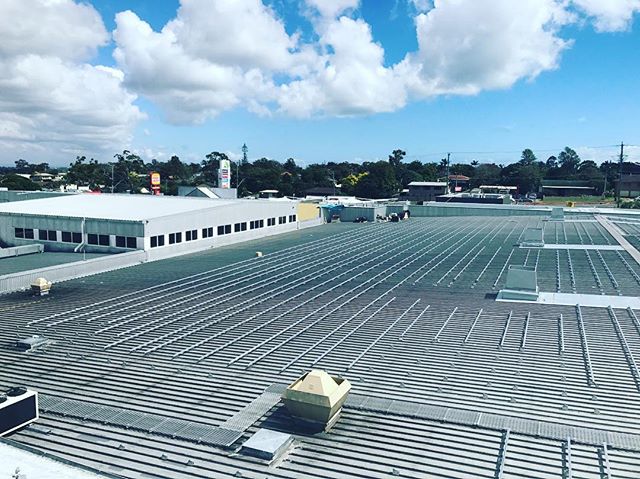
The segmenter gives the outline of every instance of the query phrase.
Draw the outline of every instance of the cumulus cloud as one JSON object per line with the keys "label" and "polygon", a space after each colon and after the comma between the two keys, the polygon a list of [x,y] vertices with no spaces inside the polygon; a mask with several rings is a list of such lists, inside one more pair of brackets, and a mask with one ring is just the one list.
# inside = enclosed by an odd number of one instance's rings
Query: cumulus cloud
{"label": "cumulus cloud", "polygon": [[88,152],[97,153],[120,147],[129,141],[132,128],[143,115],[133,103],[136,98],[122,87],[123,74],[119,70],[85,63],[109,38],[100,16],[92,7],[69,0],[4,0],[0,5],[0,96],[0,159],[13,162],[19,154],[27,159],[50,161],[58,154],[65,155],[65,160],[72,160],[74,155]]}
{"label": "cumulus cloud", "polygon": [[482,90],[508,88],[522,78],[534,78],[542,72],[557,68],[561,53],[571,44],[558,36],[558,28],[570,20],[569,14],[554,0],[485,0],[436,0],[433,9],[416,17],[416,25],[419,50],[411,54],[396,68],[409,78],[410,88],[416,97],[446,94],[475,94]]}
{"label": "cumulus cloud", "polygon": [[596,30],[600,32],[611,32],[628,30],[631,26],[634,15],[640,12],[640,0],[572,0],[574,5],[592,19]]}
{"label": "cumulus cloud", "polygon": [[148,97],[161,106],[170,121],[177,123],[201,122],[235,106],[242,105],[259,114],[269,113],[263,104],[275,99],[276,90],[272,75],[280,73],[304,72],[305,59],[313,52],[296,49],[296,37],[287,35],[283,24],[271,9],[264,6],[260,0],[225,0],[214,2],[202,0],[183,0],[176,17],[165,25],[160,32],[156,32],[132,11],[117,13],[114,37],[117,46],[113,56],[126,73],[125,82],[132,89]]}
{"label": "cumulus cloud", "polygon": [[131,11],[117,14],[115,59],[125,72],[125,84],[159,104],[172,122],[201,122],[226,110],[241,106],[262,115],[269,115],[274,111],[299,117],[318,115],[349,115],[393,111],[403,107],[409,99],[419,100],[445,94],[475,94],[484,90],[508,88],[521,79],[532,79],[544,72],[558,67],[562,52],[572,44],[560,36],[561,27],[575,20],[564,0],[408,0],[421,12],[415,18],[418,49],[396,65],[386,65],[384,47],[374,40],[370,26],[356,15],[360,0],[304,0],[306,6],[317,13],[310,17],[316,36],[314,42],[303,44],[296,34],[289,35],[275,12],[258,0],[183,0],[175,18],[157,32]]}
{"label": "cumulus cloud", "polygon": [[295,116],[309,116],[316,113],[339,115],[351,115],[395,110],[405,105],[406,93],[401,79],[391,69],[384,66],[384,49],[373,41],[370,27],[366,22],[343,16],[328,25],[320,40],[321,46],[330,47],[332,53],[324,56],[320,68],[306,78],[282,85],[280,90],[279,103],[282,111]]}

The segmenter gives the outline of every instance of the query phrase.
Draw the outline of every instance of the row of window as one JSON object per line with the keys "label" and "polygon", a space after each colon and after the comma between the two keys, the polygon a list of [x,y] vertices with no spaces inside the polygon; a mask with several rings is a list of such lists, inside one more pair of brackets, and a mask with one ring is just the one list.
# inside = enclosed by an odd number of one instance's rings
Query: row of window
{"label": "row of window", "polygon": [[[217,227],[217,235],[221,236],[229,234],[247,231],[247,221],[233,224],[221,225]],[[165,245],[165,235],[158,235],[150,237],[150,244],[151,248],[161,247]],[[168,244],[174,244],[181,243],[183,239],[182,232],[176,232],[168,234]],[[203,239],[214,237],[214,227],[207,227],[201,229],[201,234]],[[185,241],[193,241],[198,239],[198,230],[190,230],[185,232]],[[254,220],[249,222],[249,229],[253,229],[264,228],[264,220]],[[267,226],[276,226],[276,218],[267,218]],[[277,218],[279,224],[287,224],[287,218],[285,215]],[[289,215],[289,222],[296,222],[296,215]]]}
{"label": "row of window", "polygon": [[[120,248],[137,249],[137,237],[115,236],[115,245]],[[110,246],[110,239],[109,235],[97,234],[87,234],[87,243],[91,245]],[[82,241],[82,233],[78,232],[60,231],[60,239],[62,242],[80,244]],[[42,241],[49,241],[58,242],[58,231],[54,230],[39,229],[38,232],[38,239]],[[15,237],[23,239],[34,239],[34,229],[26,228],[15,228]]]}
{"label": "row of window", "polygon": [[[137,248],[137,237],[115,236],[115,247],[133,249]],[[87,234],[87,243],[91,245],[108,246],[110,245],[109,235],[95,234]],[[78,232],[61,231],[61,242],[80,244],[82,241],[82,234]],[[54,230],[46,230],[42,229],[38,231],[38,239],[44,241],[58,241],[58,232]],[[22,239],[34,239],[34,229],[28,228],[15,228],[15,237]],[[165,235],[158,235],[150,237],[150,246],[153,248],[165,245]],[[176,244],[182,242],[182,231],[168,234],[168,244]],[[220,236],[232,233],[232,224],[222,225],[217,227],[217,235]],[[198,230],[194,229],[185,232],[185,241],[193,241],[198,239]],[[247,230],[247,221],[233,224],[233,232],[243,232]],[[249,229],[253,229],[264,228],[264,220],[253,220],[249,222]],[[214,236],[214,227],[202,228],[202,238],[209,238]],[[267,227],[276,226],[276,218],[267,218]],[[278,224],[284,224],[288,221],[286,216],[280,216],[278,219]],[[296,222],[296,214],[288,216],[289,222]]]}

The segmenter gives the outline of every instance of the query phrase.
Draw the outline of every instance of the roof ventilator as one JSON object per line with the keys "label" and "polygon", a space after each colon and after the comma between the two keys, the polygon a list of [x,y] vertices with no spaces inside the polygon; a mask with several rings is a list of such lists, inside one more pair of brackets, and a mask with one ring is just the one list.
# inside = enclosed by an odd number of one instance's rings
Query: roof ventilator
{"label": "roof ventilator", "polygon": [[35,280],[31,283],[31,290],[33,294],[37,296],[41,296],[48,295],[52,286],[52,282],[48,281],[44,278],[40,277]]}
{"label": "roof ventilator", "polygon": [[351,387],[350,382],[340,376],[331,376],[323,370],[312,370],[302,376],[287,387],[282,396],[283,401],[290,414],[305,427],[312,430],[328,431],[339,419],[343,404],[346,400]]}
{"label": "roof ventilator", "polygon": [[516,265],[510,265],[508,270],[505,288],[498,292],[497,300],[533,301],[537,301],[539,291],[537,283],[537,275],[535,267]]}
{"label": "roof ventilator", "polygon": [[16,348],[23,351],[27,351],[35,349],[46,345],[49,341],[45,338],[41,336],[37,335],[33,335],[27,338],[19,339],[16,343]]}

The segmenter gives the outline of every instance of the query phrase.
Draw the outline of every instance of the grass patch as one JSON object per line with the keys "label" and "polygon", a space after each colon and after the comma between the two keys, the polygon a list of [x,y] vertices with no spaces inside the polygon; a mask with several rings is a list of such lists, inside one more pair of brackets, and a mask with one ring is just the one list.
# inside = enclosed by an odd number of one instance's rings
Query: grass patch
{"label": "grass patch", "polygon": [[538,201],[538,203],[545,204],[560,204],[564,205],[570,201],[574,202],[577,204],[614,204],[616,200],[612,197],[607,197],[603,198],[600,196],[571,196],[567,197],[555,196],[545,196],[543,200]]}

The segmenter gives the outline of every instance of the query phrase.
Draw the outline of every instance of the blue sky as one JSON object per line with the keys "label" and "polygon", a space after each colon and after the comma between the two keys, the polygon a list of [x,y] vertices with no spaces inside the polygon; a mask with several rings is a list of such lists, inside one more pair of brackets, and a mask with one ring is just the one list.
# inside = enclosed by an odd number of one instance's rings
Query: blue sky
{"label": "blue sky", "polygon": [[[248,145],[250,157],[294,158],[301,164],[330,161],[359,161],[385,158],[393,148],[404,148],[410,158],[436,162],[450,150],[454,162],[491,161],[506,163],[517,160],[522,149],[530,147],[543,159],[569,145],[596,162],[614,157],[619,141],[639,146],[640,76],[640,36],[635,7],[594,12],[578,0],[559,17],[556,0],[522,0],[534,10],[520,14],[503,1],[487,1],[487,18],[469,18],[445,0],[435,3],[411,0],[323,0],[337,7],[327,14],[315,1],[273,0],[256,15],[224,10],[213,12],[212,4],[226,4],[228,0],[190,0],[182,6],[175,0],[95,0],[89,3],[106,30],[103,39],[85,38],[91,54],[63,59],[71,68],[109,66],[120,83],[108,87],[81,83],[74,88],[110,92],[110,98],[89,100],[74,117],[98,115],[95,109],[120,110],[118,114],[103,111],[95,121],[96,128],[76,136],[72,125],[68,126],[69,144],[65,144],[64,129],[53,139],[28,130],[30,123],[12,114],[6,130],[16,134],[3,142],[0,114],[0,162],[10,164],[19,156],[31,161],[67,164],[79,153],[107,162],[113,153],[128,147],[147,159],[166,159],[175,153],[185,161],[199,161],[212,150],[238,155],[243,142]],[[227,50],[225,39],[208,37],[218,21],[232,23],[239,40]],[[170,28],[172,37],[162,30],[166,23],[178,17],[181,26]],[[640,161],[640,149],[632,146],[627,151],[631,161]],[[61,107],[45,112],[56,123],[56,114],[70,109]],[[501,21],[516,24],[511,38]],[[63,55],[53,49],[41,54],[45,58]],[[51,16],[52,28],[67,11]],[[242,0],[249,12],[257,0]],[[259,71],[261,81],[245,79]],[[418,15],[426,26],[417,32]],[[456,46],[466,41],[471,44],[462,51]],[[539,14],[543,23],[536,25],[532,19]],[[314,54],[293,56],[306,49]],[[300,95],[292,102],[293,86]],[[254,35],[255,30],[269,31],[261,36]],[[102,134],[106,123],[111,135]],[[476,22],[484,29],[474,33]]]}

